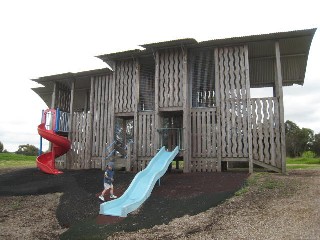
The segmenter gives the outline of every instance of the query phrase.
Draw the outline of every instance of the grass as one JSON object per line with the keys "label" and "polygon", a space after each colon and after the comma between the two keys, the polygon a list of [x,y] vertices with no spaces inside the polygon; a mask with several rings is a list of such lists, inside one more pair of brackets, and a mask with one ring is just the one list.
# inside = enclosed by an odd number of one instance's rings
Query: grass
{"label": "grass", "polygon": [[0,168],[4,168],[21,167],[35,167],[36,165],[36,156],[27,156],[19,154],[11,153],[0,153]]}
{"label": "grass", "polygon": [[288,157],[286,161],[287,167],[287,169],[320,169],[320,158],[315,157],[306,155],[301,156],[303,157],[295,158],[290,158]]}

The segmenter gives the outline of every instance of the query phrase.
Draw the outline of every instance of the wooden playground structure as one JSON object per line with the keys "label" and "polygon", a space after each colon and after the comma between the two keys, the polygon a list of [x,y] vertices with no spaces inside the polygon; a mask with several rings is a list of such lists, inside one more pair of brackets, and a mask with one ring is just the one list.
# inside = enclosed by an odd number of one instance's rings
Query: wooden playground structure
{"label": "wooden playground structure", "polygon": [[[149,161],[157,152],[161,146],[171,149],[179,145],[180,151],[176,161],[185,172],[208,172],[221,171],[223,167],[235,162],[244,162],[248,164],[248,168],[251,173],[255,165],[279,172],[285,173],[285,140],[283,94],[283,86],[290,86],[294,84],[303,84],[311,42],[316,29],[308,29],[295,31],[240,37],[199,42],[193,39],[185,39],[141,45],[145,50],[133,50],[97,56],[111,67],[76,73],[67,73],[43,77],[32,80],[44,86],[33,89],[46,103],[50,109],[59,109],[68,115],[65,123],[68,129],[68,137],[71,142],[71,150],[64,156],[55,161],[60,168],[77,169],[104,168],[111,158],[122,160],[126,170],[139,171],[145,168]],[[250,93],[258,88],[272,88],[272,96],[252,98]]]}

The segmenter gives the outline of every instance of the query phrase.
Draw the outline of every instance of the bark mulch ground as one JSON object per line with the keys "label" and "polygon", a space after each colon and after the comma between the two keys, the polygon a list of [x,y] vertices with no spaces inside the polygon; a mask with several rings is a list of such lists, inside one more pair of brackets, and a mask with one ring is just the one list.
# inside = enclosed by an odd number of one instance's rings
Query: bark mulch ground
{"label": "bark mulch ground", "polygon": [[[244,172],[198,173],[187,173],[173,172],[167,173],[161,178],[160,185],[156,184],[154,189],[148,200],[137,210],[124,218],[99,215],[99,211],[100,201],[97,196],[102,192],[103,171],[95,169],[87,170],[65,170],[63,174],[56,176],[44,174],[34,168],[15,170],[0,175],[0,196],[18,196],[41,195],[52,193],[63,193],[60,199],[59,205],[56,211],[56,215],[60,225],[69,230],[60,235],[61,239],[103,239],[115,232],[128,232],[146,228],[150,228],[156,225],[166,224],[173,219],[186,215],[194,215],[204,211],[220,203],[234,194],[235,191],[242,187],[249,174]],[[116,172],[114,185],[116,195],[121,196],[128,186],[134,177],[134,173]]]}

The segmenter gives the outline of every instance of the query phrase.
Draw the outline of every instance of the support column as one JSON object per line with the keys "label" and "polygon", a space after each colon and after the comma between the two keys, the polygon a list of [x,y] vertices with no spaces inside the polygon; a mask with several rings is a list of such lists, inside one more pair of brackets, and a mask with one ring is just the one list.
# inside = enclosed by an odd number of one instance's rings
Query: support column
{"label": "support column", "polygon": [[247,117],[248,137],[248,145],[249,165],[249,173],[253,173],[253,162],[252,143],[252,122],[251,109],[250,92],[250,88],[249,69],[248,48],[248,46],[246,45],[244,46],[245,62],[245,77],[246,91],[246,95],[247,113]]}
{"label": "support column", "polygon": [[53,91],[51,101],[51,107],[49,108],[54,109],[55,108],[56,96],[57,88],[57,84],[58,83],[54,82]]}
{"label": "support column", "polygon": [[[74,103],[74,95],[75,85],[75,81],[73,80],[71,84],[70,97],[69,115],[68,132],[68,138],[71,143],[72,143],[73,136],[74,132],[73,125],[73,121]],[[66,156],[66,168],[69,169],[71,168],[73,159],[72,151],[68,151],[67,155]]]}
{"label": "support column", "polygon": [[155,53],[155,116],[154,131],[155,135],[154,142],[154,155],[156,155],[157,151],[158,148],[160,147],[159,142],[159,138],[160,138],[158,130],[160,127],[160,123],[159,104],[159,53],[157,50]]}
{"label": "support column", "polygon": [[285,135],[284,114],[284,109],[283,98],[282,77],[280,53],[280,48],[278,40],[276,43],[275,41],[275,54],[276,58],[275,67],[275,79],[274,92],[279,102],[279,117],[280,125],[281,155],[281,165],[282,173],[285,174],[286,172],[286,156]]}
{"label": "support column", "polygon": [[[136,76],[135,81],[135,98],[134,121],[134,138],[135,140],[133,144],[133,161],[136,163],[138,159],[138,134],[139,128],[138,115],[139,105],[140,81],[140,64],[138,60],[136,60],[135,65]],[[128,166],[130,169],[127,169],[127,171],[131,171],[131,162]],[[134,172],[136,169],[136,165],[134,165],[133,168]],[[131,151],[131,147],[127,149],[129,150],[127,151]],[[131,156],[130,157],[130,162],[132,161]],[[131,152],[129,152],[130,156],[131,154]]]}
{"label": "support column", "polygon": [[190,172],[191,153],[190,148],[191,150],[191,124],[190,103],[191,96],[190,91],[190,85],[188,75],[188,56],[187,49],[182,47],[183,59],[183,113],[183,138],[184,150],[183,154],[184,164],[184,172]]}
{"label": "support column", "polygon": [[216,47],[214,51],[215,61],[215,92],[216,108],[216,112],[217,120],[216,124],[217,136],[217,171],[220,172],[221,172],[222,151],[221,144],[222,139],[221,138],[221,117],[220,94],[220,87],[219,68],[219,52],[218,54],[219,49],[217,48]]}

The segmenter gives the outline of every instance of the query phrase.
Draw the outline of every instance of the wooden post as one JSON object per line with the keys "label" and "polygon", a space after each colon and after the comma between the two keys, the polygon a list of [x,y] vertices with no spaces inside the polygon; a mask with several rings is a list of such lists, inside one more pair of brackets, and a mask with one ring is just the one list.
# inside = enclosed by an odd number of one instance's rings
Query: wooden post
{"label": "wooden post", "polygon": [[[135,161],[135,163],[138,159],[138,138],[139,124],[138,119],[139,103],[140,83],[140,64],[138,60],[136,60],[135,71],[136,76],[135,81],[135,93],[134,91],[135,96],[135,100],[134,107],[135,105],[134,112],[134,137],[135,141],[133,143],[133,161]],[[130,148],[128,148],[128,153],[130,156],[131,157],[127,160],[130,161],[130,165],[128,171],[132,170],[131,169],[131,160],[132,162],[131,155],[131,144],[129,144],[130,146]],[[135,167],[133,170],[136,171]]]}
{"label": "wooden post", "polygon": [[[113,61],[112,64],[113,75],[112,79],[111,92],[112,96],[110,106],[110,124],[109,135],[110,143],[112,143],[115,139],[115,102],[115,84],[117,76],[116,75],[116,71],[117,65],[115,61]],[[112,148],[108,151],[112,151],[113,150]]]}
{"label": "wooden post", "polygon": [[248,137],[248,143],[249,163],[249,172],[252,173],[253,173],[253,164],[252,145],[252,122],[251,109],[250,92],[250,88],[249,69],[248,48],[248,46],[246,45],[244,46],[245,62],[245,79],[246,91],[247,111],[247,117]]}
{"label": "wooden post", "polygon": [[275,53],[276,57],[275,68],[275,76],[276,76],[275,80],[274,91],[277,98],[279,102],[279,114],[280,124],[281,154],[281,163],[282,173],[285,174],[286,172],[286,156],[285,139],[285,135],[284,114],[283,94],[282,81],[281,63],[280,56],[280,48],[279,43],[277,40],[275,43]]}
{"label": "wooden post", "polygon": [[53,91],[51,101],[51,109],[53,109],[57,106],[55,104],[56,100],[57,88],[57,84],[58,83],[54,82]]}
{"label": "wooden post", "polygon": [[160,127],[160,123],[159,104],[159,53],[157,50],[155,53],[155,116],[154,131],[155,135],[154,142],[154,156],[157,152],[157,150],[160,146],[159,145],[159,138],[160,138],[158,130]]}
{"label": "wooden post", "polygon": [[94,77],[91,77],[90,96],[90,103],[89,108],[90,112],[88,115],[88,126],[89,124],[87,135],[88,133],[87,138],[86,147],[87,149],[85,158],[88,160],[91,169],[93,166],[91,161],[92,153],[92,145],[93,127],[94,108],[94,94],[95,96],[94,87]]}
{"label": "wooden post", "polygon": [[190,100],[191,96],[190,95],[190,87],[188,75],[188,58],[187,49],[186,49],[182,47],[183,59],[183,80],[182,78],[183,84],[183,130],[184,152],[184,172],[190,172],[191,153],[190,149],[191,145],[191,125]]}
{"label": "wooden post", "polygon": [[215,95],[216,105],[217,127],[216,125],[217,133],[217,171],[220,172],[221,172],[221,165],[222,157],[221,150],[222,152],[221,145],[221,140],[222,142],[221,135],[221,119],[220,92],[220,87],[219,68],[219,49],[217,48],[216,47],[214,51],[215,61]]}
{"label": "wooden post", "polygon": [[[68,138],[71,142],[72,144],[73,134],[74,129],[72,128],[73,124],[74,100],[75,83],[74,79],[71,84],[70,99],[70,105],[69,109],[70,109],[69,113],[70,113],[69,119],[69,123],[68,130],[69,131]],[[69,151],[67,155],[66,156],[66,160],[68,163],[68,164],[66,163],[65,165],[67,169],[70,169],[72,165],[73,159],[72,160],[73,154]]]}

